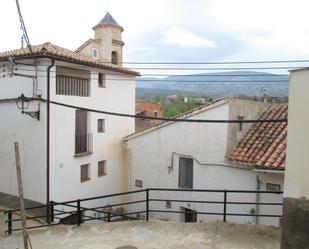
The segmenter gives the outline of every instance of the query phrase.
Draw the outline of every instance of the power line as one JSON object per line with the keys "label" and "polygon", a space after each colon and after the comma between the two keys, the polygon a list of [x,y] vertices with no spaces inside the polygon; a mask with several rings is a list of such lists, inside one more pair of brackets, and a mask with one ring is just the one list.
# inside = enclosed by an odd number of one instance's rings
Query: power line
{"label": "power line", "polygon": [[[54,101],[49,101],[49,103],[65,107],[70,108],[87,111],[97,113],[115,116],[134,118],[141,119],[155,120],[164,121],[180,122],[197,123],[278,123],[287,122],[287,118],[283,119],[269,119],[265,120],[265,119],[243,120],[218,120],[200,119],[196,119],[174,118],[155,117],[147,116],[138,116],[138,115],[122,113],[105,111],[101,110],[82,107],[63,103]],[[48,101],[44,99],[34,99],[36,100],[40,100],[44,102]]]}
{"label": "power line", "polygon": [[307,59],[295,59],[291,60],[273,60],[253,61],[221,61],[215,62],[217,61],[209,62],[210,61],[203,62],[194,62],[196,61],[190,62],[160,62],[156,61],[152,62],[121,62],[124,64],[145,64],[154,65],[158,64],[165,65],[178,65],[176,64],[185,65],[210,65],[229,64],[273,64],[292,63],[305,63],[309,62],[309,60]]}
{"label": "power line", "polygon": [[234,70],[276,70],[280,70],[295,69],[300,67],[294,67],[288,66],[286,67],[216,67],[212,68],[210,67],[204,68],[200,68],[180,67],[131,67],[128,69],[135,70],[193,70],[191,71],[199,70],[197,71],[203,70],[207,70],[205,71],[211,70],[215,70],[213,71],[220,70],[229,70],[227,71]]}
{"label": "power line", "polygon": [[23,36],[22,37],[26,42],[31,54],[33,54],[32,48],[30,42],[28,34],[26,28],[22,15],[20,8],[19,2],[20,1],[16,0],[16,4],[17,10],[19,17],[21,27],[20,25],[20,27],[23,32]]}

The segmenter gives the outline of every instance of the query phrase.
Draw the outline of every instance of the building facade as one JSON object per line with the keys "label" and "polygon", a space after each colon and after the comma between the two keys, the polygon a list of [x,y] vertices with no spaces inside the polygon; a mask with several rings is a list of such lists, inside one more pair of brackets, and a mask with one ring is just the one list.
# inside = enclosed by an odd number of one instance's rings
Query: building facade
{"label": "building facade", "polygon": [[[232,124],[222,123],[218,124],[204,123],[165,122],[126,137],[124,141],[128,151],[129,185],[129,190],[133,191],[143,188],[196,189],[239,190],[257,190],[262,177],[258,178],[261,173],[256,172],[251,165],[239,165],[228,160],[229,156],[240,141],[251,128],[251,124]],[[167,212],[151,212],[150,218],[187,221],[186,215],[182,213],[167,213],[171,211],[181,212],[185,210],[213,213],[224,211],[221,203],[209,204],[192,202],[193,200],[219,202],[223,201],[223,193],[200,193],[167,191],[153,193],[150,199],[187,200],[182,202],[151,202],[150,210],[163,210]],[[269,107],[268,103],[237,99],[222,99],[210,103],[178,117],[180,118],[195,119],[223,120],[234,119],[257,119]],[[253,216],[230,216],[226,219],[231,222],[275,225],[279,224],[279,218],[258,219],[254,216],[259,210],[259,205],[250,204],[246,205],[229,205],[226,211],[230,213],[240,213]],[[252,192],[247,194],[230,194],[227,199],[233,202],[248,202],[255,203],[258,195]],[[198,214],[195,221],[201,222],[223,218],[219,215],[208,215]],[[281,180],[281,176],[275,175],[266,181],[275,183]],[[132,212],[142,210],[143,203],[130,208]],[[136,200],[144,198],[137,194],[130,200]],[[278,210],[264,210],[270,212],[276,213]],[[260,201],[266,201],[263,196]],[[273,200],[273,196],[269,198]]]}
{"label": "building facade", "polygon": [[[0,97],[1,101],[0,108],[3,118],[0,125],[1,152],[11,151],[14,142],[19,142],[21,149],[21,162],[23,169],[24,191],[25,198],[43,203],[50,201],[64,201],[111,193],[121,192],[127,190],[127,179],[126,156],[122,144],[123,137],[134,132],[134,119],[107,115],[76,108],[71,108],[51,103],[56,102],[84,108],[131,114],[135,114],[135,77],[139,74],[126,69],[111,59],[116,54],[116,60],[121,63],[122,57],[121,33],[123,29],[117,26],[108,12],[95,28],[95,36],[102,35],[97,40],[101,43],[92,43],[88,44],[91,53],[87,54],[85,49],[80,49],[76,52],[48,43],[29,48],[21,49],[0,53],[0,65],[10,74],[0,79],[1,84]],[[0,158],[1,171],[0,192],[17,195],[17,186],[13,161],[15,157],[12,153]],[[24,116],[17,107],[16,102],[21,106],[21,99],[16,99],[22,94],[28,97]],[[118,33],[117,43],[114,36],[105,36],[105,32],[109,33],[115,29]],[[39,119],[29,117],[39,110]],[[97,49],[97,58],[92,52]]]}
{"label": "building facade", "polygon": [[307,106],[309,102],[308,96],[309,88],[308,82],[309,78],[309,71],[307,67],[306,69],[295,70],[290,72],[289,93],[289,117],[288,128],[287,161],[284,188],[283,222],[282,231],[282,238],[281,249],[287,249],[291,248],[296,249],[309,249],[309,239],[308,235],[309,227],[309,180],[308,182],[309,168],[308,166],[309,162],[309,134],[308,130],[309,114]]}

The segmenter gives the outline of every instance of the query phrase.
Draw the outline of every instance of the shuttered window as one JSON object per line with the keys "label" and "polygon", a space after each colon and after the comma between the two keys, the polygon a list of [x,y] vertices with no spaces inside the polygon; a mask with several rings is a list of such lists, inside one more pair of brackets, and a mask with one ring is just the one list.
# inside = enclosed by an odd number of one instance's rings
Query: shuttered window
{"label": "shuttered window", "polygon": [[98,76],[98,87],[103,88],[105,88],[106,87],[105,82],[105,74],[99,73]]}
{"label": "shuttered window", "polygon": [[103,119],[98,119],[98,132],[101,132],[99,133],[104,132],[105,132],[105,120]]}
{"label": "shuttered window", "polygon": [[76,77],[69,76],[57,75],[56,78],[56,94],[59,95],[81,96],[90,96],[90,80],[88,79]]}
{"label": "shuttered window", "polygon": [[81,182],[87,181],[90,180],[90,164],[83,164],[85,165],[81,165]]}
{"label": "shuttered window", "polygon": [[179,187],[184,188],[193,188],[193,159],[191,158],[180,157],[179,160]]}
{"label": "shuttered window", "polygon": [[106,171],[106,161],[104,160],[100,161],[98,163],[98,174],[99,178],[101,176],[103,176],[107,174]]}

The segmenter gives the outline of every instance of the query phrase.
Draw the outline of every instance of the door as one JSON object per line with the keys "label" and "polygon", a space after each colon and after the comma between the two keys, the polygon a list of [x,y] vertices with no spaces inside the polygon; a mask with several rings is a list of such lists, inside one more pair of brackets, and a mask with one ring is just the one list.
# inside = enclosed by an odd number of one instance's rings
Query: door
{"label": "door", "polygon": [[75,154],[78,154],[82,153],[87,152],[88,137],[87,130],[88,122],[88,118],[87,111],[81,110],[76,110],[75,130]]}

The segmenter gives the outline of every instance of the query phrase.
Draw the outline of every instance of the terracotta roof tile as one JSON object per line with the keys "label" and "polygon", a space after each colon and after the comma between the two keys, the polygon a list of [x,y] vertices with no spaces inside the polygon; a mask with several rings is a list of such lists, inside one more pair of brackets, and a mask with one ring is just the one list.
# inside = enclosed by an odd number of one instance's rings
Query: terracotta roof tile
{"label": "terracotta roof tile", "polygon": [[[287,127],[287,123],[255,123],[234,149],[229,156],[229,160],[238,164],[254,166],[258,168],[275,169],[283,170],[285,168],[286,148]],[[287,118],[288,104],[276,104],[267,109],[260,117],[260,119],[282,119]]]}
{"label": "terracotta roof tile", "polygon": [[49,42],[38,45],[32,46],[31,47],[33,54],[31,54],[29,48],[18,49],[4,52],[0,52],[0,61],[7,60],[9,57],[20,58],[30,57],[31,55],[35,57],[39,57],[43,56],[50,57],[57,59],[61,59],[69,62],[85,64],[90,66],[124,73],[134,75],[138,77],[139,73],[131,70],[114,65],[113,64],[97,60],[90,57],[82,56],[75,52],[70,50],[53,44]]}

